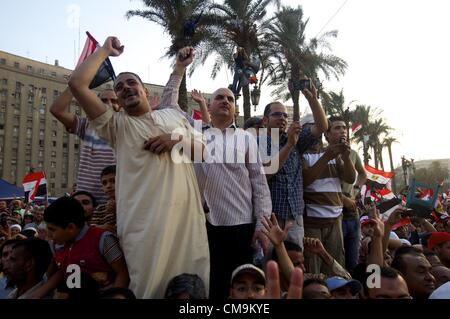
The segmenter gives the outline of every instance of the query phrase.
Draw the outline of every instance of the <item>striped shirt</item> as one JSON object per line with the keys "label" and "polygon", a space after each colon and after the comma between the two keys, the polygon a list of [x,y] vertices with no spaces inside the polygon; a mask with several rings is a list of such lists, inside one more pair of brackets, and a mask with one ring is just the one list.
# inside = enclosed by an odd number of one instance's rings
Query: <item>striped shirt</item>
{"label": "striped shirt", "polygon": [[100,138],[90,126],[87,118],[81,118],[76,115],[74,125],[69,131],[70,133],[78,135],[82,141],[81,145],[77,181],[77,191],[87,191],[94,196],[98,204],[104,204],[107,200],[106,194],[102,190],[100,179],[100,175],[102,171],[106,166],[115,165],[116,162],[113,150],[104,140]]}
{"label": "striped shirt", "polygon": [[[204,132],[207,143],[208,158],[205,162],[194,165],[203,202],[209,212],[206,216],[208,221],[215,226],[232,226],[256,222],[256,228],[261,230],[262,226],[260,221],[263,216],[270,216],[272,208],[270,193],[262,165],[256,141],[252,135],[232,124],[229,128],[221,132],[217,129],[207,127]],[[241,158],[242,162],[235,160]]]}
{"label": "striped shirt", "polygon": [[[341,215],[343,205],[342,198],[341,183],[338,172],[338,164],[340,167],[340,158],[329,161],[327,166],[313,182],[304,189],[305,210],[305,214],[308,218],[335,219]],[[310,153],[308,152],[303,155],[303,164],[305,170],[315,165],[320,158],[324,155],[324,151],[317,153]]]}
{"label": "striped shirt", "polygon": [[116,226],[116,214],[117,213],[108,211],[107,206],[107,204],[100,204],[102,205],[98,205],[94,212],[90,221],[90,225],[107,225],[105,224],[112,225]]}

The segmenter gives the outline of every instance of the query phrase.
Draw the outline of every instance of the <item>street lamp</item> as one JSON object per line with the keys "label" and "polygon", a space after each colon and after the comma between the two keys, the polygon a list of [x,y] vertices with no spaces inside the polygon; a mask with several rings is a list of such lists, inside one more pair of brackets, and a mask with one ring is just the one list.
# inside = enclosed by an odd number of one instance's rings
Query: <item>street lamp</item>
{"label": "street lamp", "polygon": [[256,111],[256,107],[259,103],[261,91],[255,86],[251,92],[251,101],[254,106],[254,111]]}

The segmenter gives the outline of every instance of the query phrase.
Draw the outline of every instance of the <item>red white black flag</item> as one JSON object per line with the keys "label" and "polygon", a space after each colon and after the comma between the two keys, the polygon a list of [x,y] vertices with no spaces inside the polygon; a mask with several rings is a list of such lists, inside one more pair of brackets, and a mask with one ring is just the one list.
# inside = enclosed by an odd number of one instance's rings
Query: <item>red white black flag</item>
{"label": "red white black flag", "polygon": [[[102,64],[98,70],[96,74],[89,87],[91,90],[111,80],[115,80],[116,76],[109,58],[107,58]],[[97,42],[89,32],[86,32],[87,38],[84,47],[77,64],[77,67],[83,62],[92,54],[94,53],[99,46],[98,42]]]}
{"label": "red white black flag", "polygon": [[367,180],[366,184],[371,185],[372,190],[373,189],[382,189],[386,188],[391,179],[395,176],[395,172],[385,172],[381,170],[378,170],[368,165],[364,165],[367,173]]}
{"label": "red white black flag", "polygon": [[44,172],[37,172],[26,175],[23,180],[23,184],[25,195],[25,202],[32,202],[36,196],[47,196],[47,182],[46,177]]}

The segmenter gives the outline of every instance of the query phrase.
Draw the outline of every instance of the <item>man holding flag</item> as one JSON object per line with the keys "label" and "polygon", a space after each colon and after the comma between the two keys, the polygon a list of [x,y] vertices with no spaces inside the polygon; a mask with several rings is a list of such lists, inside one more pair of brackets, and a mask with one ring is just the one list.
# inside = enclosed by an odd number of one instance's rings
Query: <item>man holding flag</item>
{"label": "man holding flag", "polygon": [[[87,118],[83,118],[69,111],[70,105],[73,97],[68,87],[53,103],[49,111],[63,124],[68,132],[79,136],[82,141],[80,149],[80,158],[77,176],[77,191],[86,191],[92,194],[98,204],[104,204],[107,200],[106,196],[102,190],[100,180],[100,174],[104,168],[111,165],[115,165],[115,158],[113,150],[103,139],[98,136],[92,128]],[[115,75],[110,62],[104,62],[98,70],[96,75],[89,87],[93,89],[110,80],[115,79]],[[97,41],[87,32],[88,37],[85,44],[83,51],[78,62],[77,67],[91,55],[94,53],[98,46]],[[112,108],[116,111],[120,109],[117,103],[117,97],[114,91],[106,89],[100,93],[99,97],[104,104]]]}
{"label": "man holding flag", "polygon": [[[174,155],[183,156],[182,161],[188,158],[184,151],[188,149],[203,153],[204,143],[183,115],[176,109],[180,84],[186,68],[193,60],[193,48],[183,48],[178,54],[174,69],[162,95],[160,108],[153,111],[147,98],[148,92],[138,75],[128,72],[119,74],[114,84],[114,89],[118,97],[119,104],[125,111],[116,113],[108,107],[88,88],[98,68],[109,56],[120,56],[124,48],[116,37],[109,37],[104,45],[75,70],[69,82],[72,93],[81,104],[97,133],[113,147],[117,158],[116,183],[117,219],[117,233],[123,248],[130,275],[130,288],[138,298],[163,298],[166,287],[170,280],[181,273],[196,273],[209,288],[209,248],[200,193],[192,163],[176,163]],[[176,144],[183,146],[183,154],[171,151]],[[180,139],[172,140],[172,134],[175,130],[180,133]]]}

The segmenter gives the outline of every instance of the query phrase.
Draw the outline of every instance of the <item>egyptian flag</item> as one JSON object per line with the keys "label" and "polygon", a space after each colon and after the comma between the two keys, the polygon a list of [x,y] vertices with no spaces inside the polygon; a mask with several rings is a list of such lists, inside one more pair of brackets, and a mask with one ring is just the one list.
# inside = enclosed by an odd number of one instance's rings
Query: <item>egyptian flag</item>
{"label": "egyptian flag", "polygon": [[395,196],[394,194],[391,190],[387,188],[382,188],[384,189],[376,189],[375,192],[380,196],[382,200],[389,200],[395,198]]}
{"label": "egyptian flag", "polygon": [[353,125],[351,131],[352,129],[352,134],[356,134],[362,127],[362,124],[358,122],[355,122]]}
{"label": "egyptian flag", "polygon": [[25,195],[25,202],[32,202],[36,196],[47,196],[47,182],[46,177],[44,172],[37,172],[26,175],[23,180],[23,184]]}
{"label": "egyptian flag", "polygon": [[368,165],[364,165],[367,173],[367,180],[366,184],[371,186],[371,189],[383,189],[389,187],[387,186],[391,179],[395,176],[395,172],[386,172],[379,170],[376,169]]}
{"label": "egyptian flag", "polygon": [[[109,58],[107,58],[102,64],[98,70],[96,74],[89,87],[91,90],[111,80],[114,81],[116,76]],[[76,67],[77,67],[83,62],[92,54],[95,52],[98,47],[100,47],[98,43],[92,36],[89,32],[86,32],[87,38],[83,50]]]}

